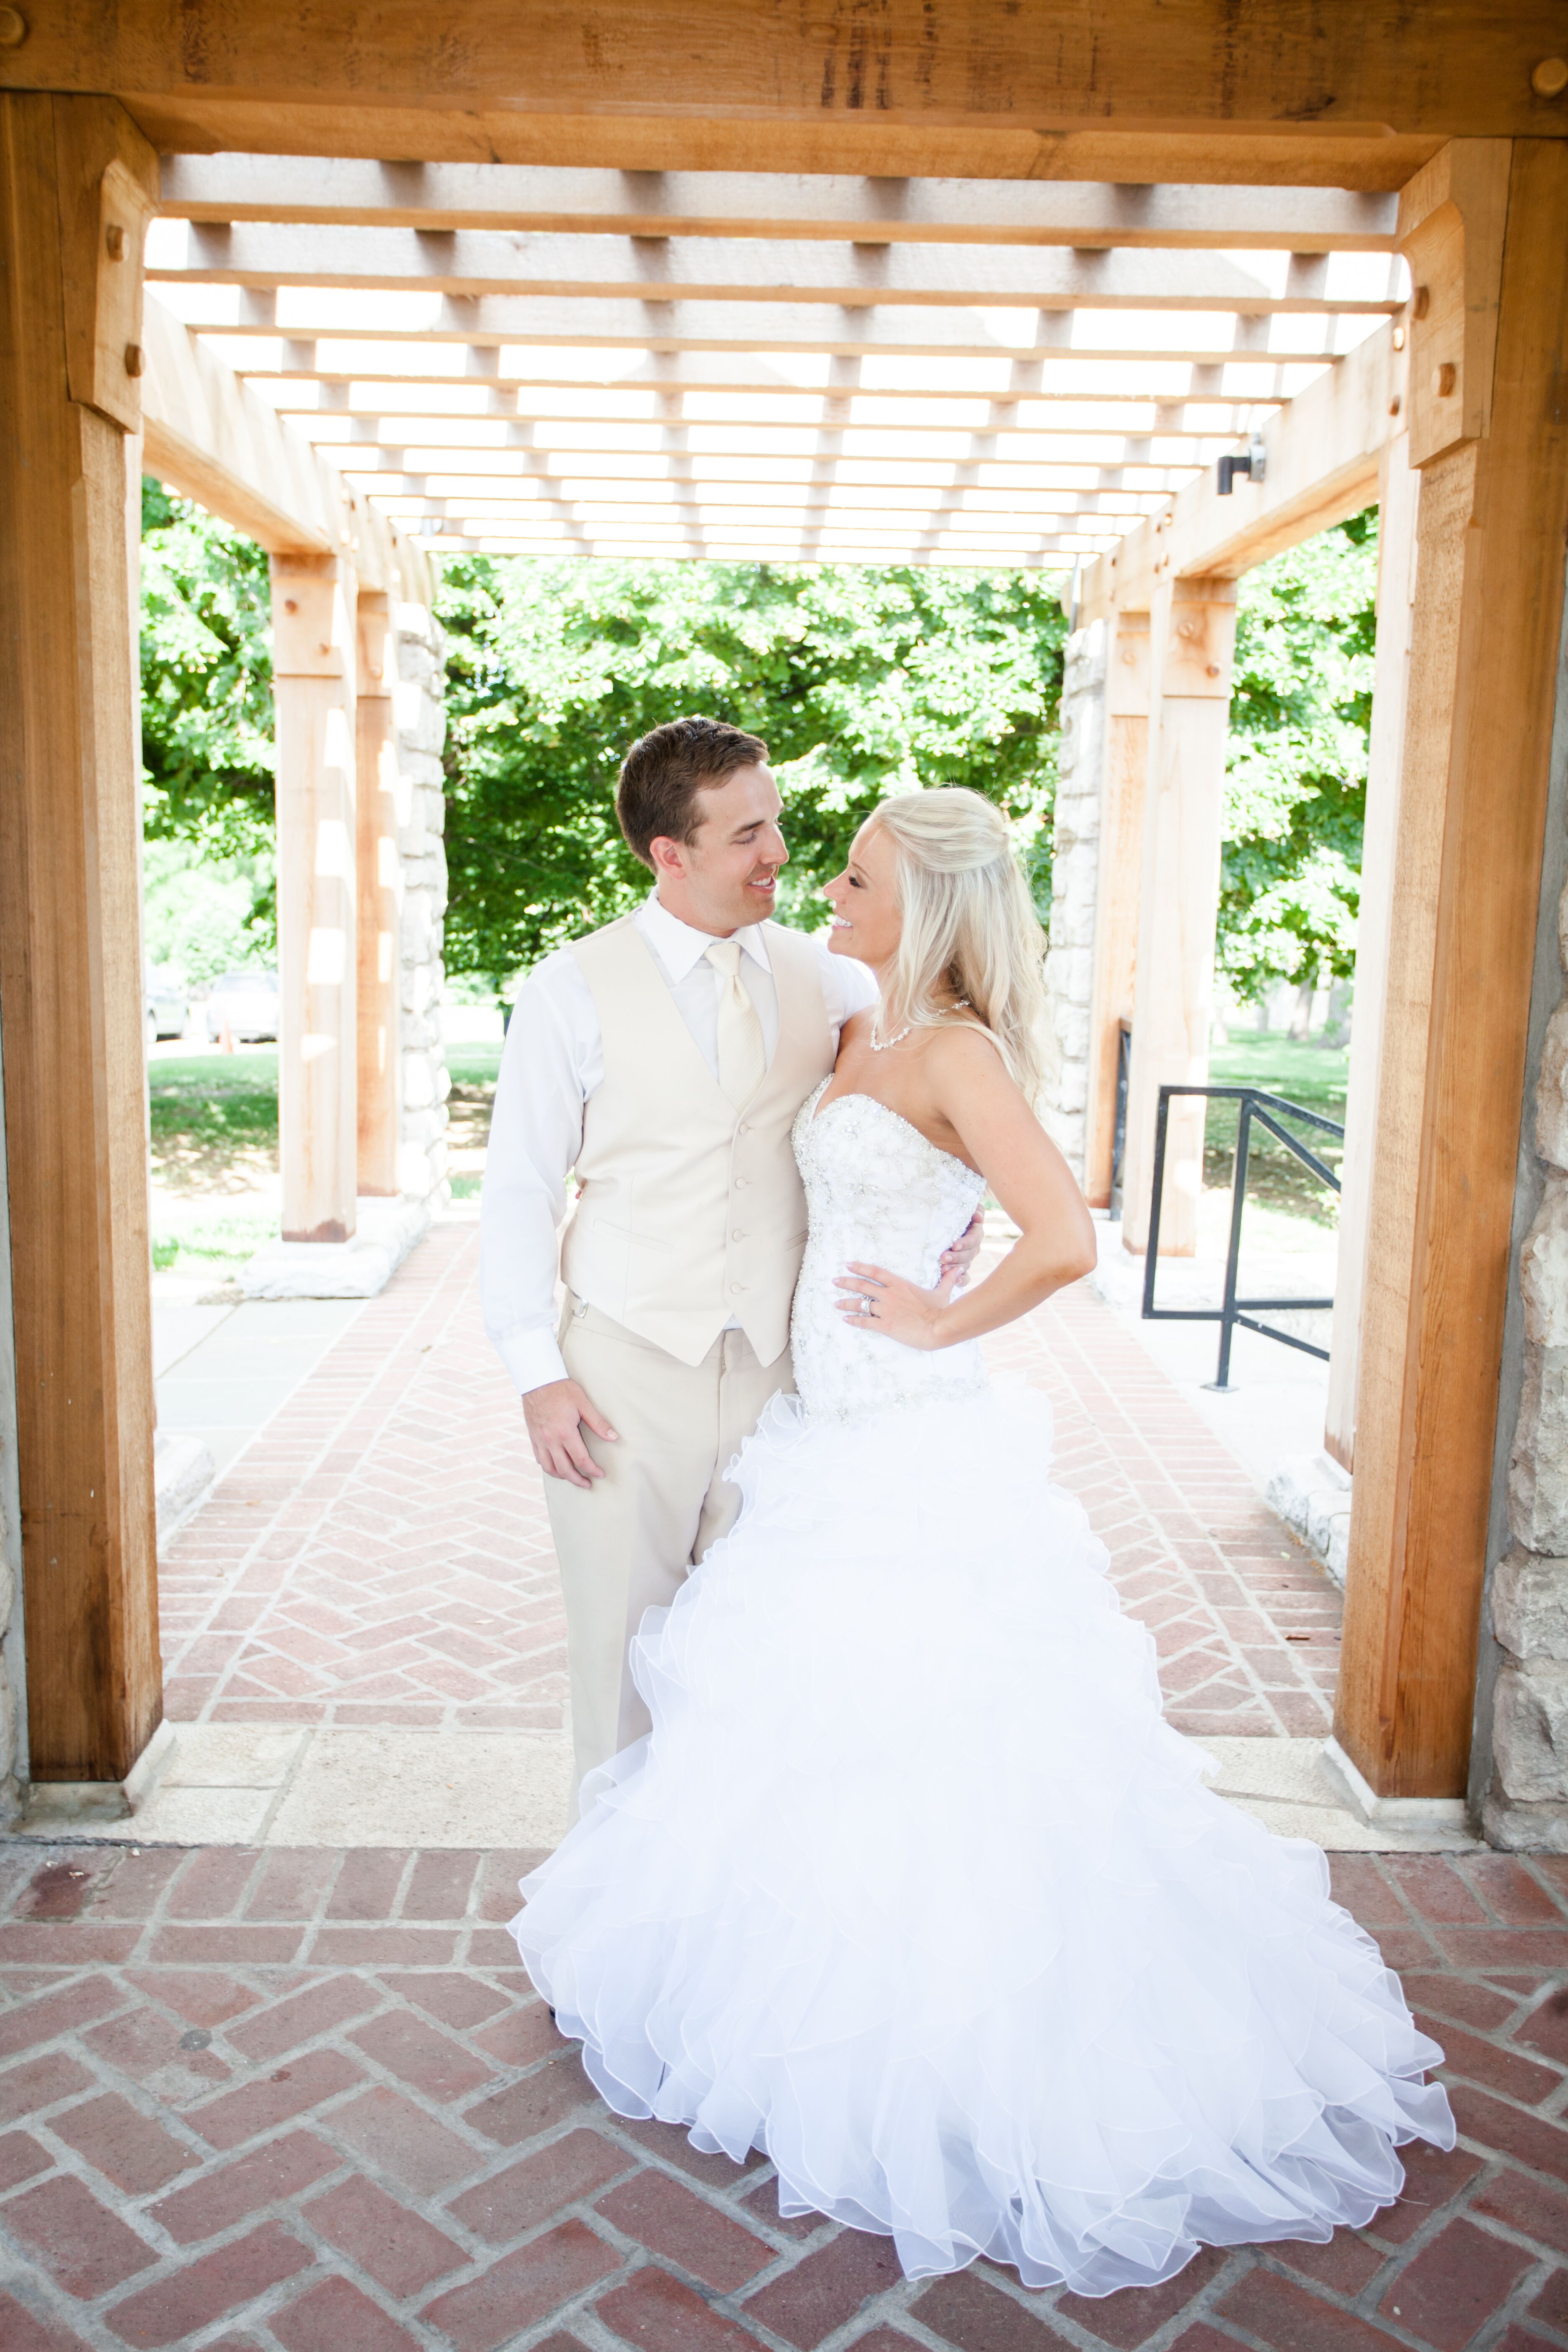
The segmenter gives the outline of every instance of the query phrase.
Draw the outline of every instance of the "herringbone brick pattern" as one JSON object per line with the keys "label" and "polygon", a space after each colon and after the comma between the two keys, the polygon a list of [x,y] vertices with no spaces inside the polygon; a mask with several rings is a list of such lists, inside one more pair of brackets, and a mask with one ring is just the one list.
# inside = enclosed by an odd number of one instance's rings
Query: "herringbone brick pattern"
{"label": "herringbone brick pattern", "polygon": [[384,1294],[371,1302],[172,1543],[159,1573],[167,1712],[175,1720],[439,1728],[559,1728],[564,1703],[563,1624],[540,1475],[528,1453],[518,1401],[481,1331],[475,1291],[477,1227],[457,1222],[438,1227],[413,1255]]}
{"label": "herringbone brick pattern", "polygon": [[1568,2338],[1568,1864],[1494,1856],[1339,1860],[1337,1892],[1374,1933],[1447,2055],[1462,2145],[1447,2158],[1413,2149],[1405,2197],[1372,2229],[1318,2246],[1204,2254],[1167,2286],[1089,2302],[1058,2291],[1031,2295],[990,2264],[937,2283],[902,2280],[885,2240],[779,2218],[771,2168],[698,2156],[677,2130],[619,2122],[598,2103],[521,1973],[502,1927],[525,1854],[0,1847],[0,2332],[5,2352],[110,2352],[181,2345],[205,2352],[1540,2352]]}
{"label": "herringbone brick pattern", "polygon": [[[517,1400],[482,1335],[475,1290],[477,1229],[456,1222],[437,1228],[338,1343],[173,1542],[160,1575],[168,1712],[176,1721],[556,1729],[564,1706],[563,1628],[540,1475],[528,1454]],[[1327,1730],[1338,1650],[1339,1595],[1256,1496],[1248,1481],[1160,1370],[1082,1286],[990,1343],[995,1368],[1045,1388],[1057,1408],[1058,1475],[1084,1502],[1109,1547],[1125,1601],[1155,1633],[1172,1721],[1195,1734],[1309,1736]]]}

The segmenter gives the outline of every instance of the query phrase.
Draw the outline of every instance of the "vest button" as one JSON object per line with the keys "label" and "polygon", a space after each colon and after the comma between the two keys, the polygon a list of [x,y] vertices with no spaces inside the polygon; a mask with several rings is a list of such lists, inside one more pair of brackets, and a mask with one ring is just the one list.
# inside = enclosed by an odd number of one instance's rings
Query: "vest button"
{"label": "vest button", "polygon": [[742,1176],[735,1179],[735,1189],[746,1189],[749,1183],[749,1180]]}
{"label": "vest button", "polygon": [[744,1286],[742,1283],[736,1282],[730,1286],[731,1296],[739,1296],[743,1292]]}
{"label": "vest button", "polygon": [[742,1229],[733,1229],[731,1234],[731,1241],[740,1242],[744,1240],[745,1234]]}
{"label": "vest button", "polygon": [[738,1128],[737,1132],[742,1135],[749,1134],[751,1130],[749,1124],[742,1121]]}

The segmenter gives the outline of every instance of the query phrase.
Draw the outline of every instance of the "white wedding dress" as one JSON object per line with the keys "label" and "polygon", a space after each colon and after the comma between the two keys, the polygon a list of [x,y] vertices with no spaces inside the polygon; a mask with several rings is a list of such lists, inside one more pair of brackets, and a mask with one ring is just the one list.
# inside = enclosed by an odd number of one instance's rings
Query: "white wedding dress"
{"label": "white wedding dress", "polygon": [[797,1396],[774,1399],[732,1470],[744,1508],[668,1608],[647,1613],[632,1655],[654,1730],[587,1781],[584,1819],[522,1888],[527,1906],[511,1924],[524,1963],[613,2110],[687,2126],[698,2148],[771,2157],[785,2215],[812,2210],[892,2237],[907,2273],[945,2273],[988,2253],[1036,2287],[1064,2282],[1089,2296],[1168,2278],[1202,2245],[1316,2239],[1364,2223],[1402,2188],[1398,2141],[1454,2142],[1447,2095],[1422,2076],[1438,2060],[1370,1938],[1329,1897],[1326,1861],[1314,1845],[1276,1838],[1205,1786],[1203,1754],[1163,1722],[1152,1637],[1121,1611],[1081,1507],[1050,1482],[1050,1414],[1038,1393],[992,1391],[975,1343],[919,1353],[846,1322],[832,1281],[851,1258],[881,1263],[927,1286],[980,1199],[983,1181],[879,1102],[849,1094],[817,1113],[818,1087],[794,1131],[812,1227],[793,1313]]}

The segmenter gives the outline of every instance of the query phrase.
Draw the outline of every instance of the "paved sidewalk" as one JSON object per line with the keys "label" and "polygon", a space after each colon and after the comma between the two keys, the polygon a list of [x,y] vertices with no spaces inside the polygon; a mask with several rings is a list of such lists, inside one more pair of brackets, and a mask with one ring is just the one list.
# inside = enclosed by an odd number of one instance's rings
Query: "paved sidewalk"
{"label": "paved sidewalk", "polygon": [[[477,1228],[458,1222],[438,1226],[338,1341],[173,1540],[160,1577],[168,1715],[177,1722],[445,1730],[561,1731],[564,1721],[563,1628],[540,1475],[528,1454],[517,1400],[482,1334],[476,1294]],[[1307,1738],[1328,1730],[1341,1607],[1334,1587],[1260,1501],[1247,1475],[1106,1307],[1081,1286],[990,1343],[994,1367],[1044,1388],[1058,1410],[1058,1475],[1082,1499],[1110,1549],[1123,1599],[1155,1631],[1172,1722],[1194,1734]]]}
{"label": "paved sidewalk", "polygon": [[1447,2054],[1463,2141],[1447,2158],[1412,2149],[1406,2195],[1371,2231],[1340,2234],[1330,2246],[1204,2254],[1166,2287],[1090,2302],[1060,2292],[1029,2294],[988,2263],[934,2284],[902,2280],[885,2240],[779,2218],[770,2167],[698,2157],[678,2130],[621,2123],[600,2105],[521,1971],[502,1927],[526,1854],[39,1849],[0,1848],[0,2343],[7,2352],[189,2347],[195,2352],[1244,2352],[1537,2350],[1568,2338],[1568,1864],[1495,1856],[1336,1861],[1337,1891],[1377,1937]]}

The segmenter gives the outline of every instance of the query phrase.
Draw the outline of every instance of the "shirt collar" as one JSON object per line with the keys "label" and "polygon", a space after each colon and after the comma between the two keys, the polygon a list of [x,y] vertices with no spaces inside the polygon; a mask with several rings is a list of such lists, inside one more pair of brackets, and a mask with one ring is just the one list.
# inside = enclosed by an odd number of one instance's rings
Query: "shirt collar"
{"label": "shirt collar", "polygon": [[[636,915],[637,925],[658,954],[672,982],[679,982],[690,972],[714,942],[713,936],[689,926],[665,908],[655,891],[644,903]],[[772,971],[763,926],[752,925],[733,934],[743,952],[764,971]]]}

